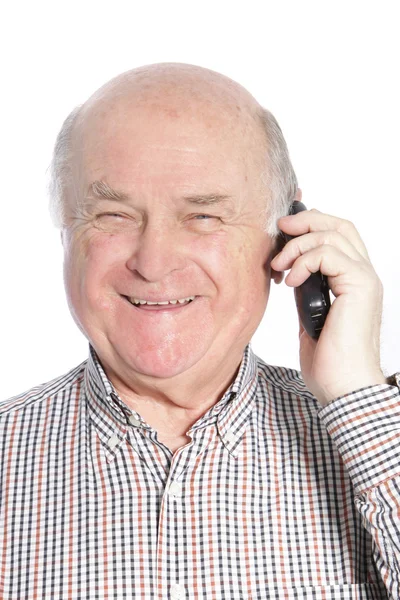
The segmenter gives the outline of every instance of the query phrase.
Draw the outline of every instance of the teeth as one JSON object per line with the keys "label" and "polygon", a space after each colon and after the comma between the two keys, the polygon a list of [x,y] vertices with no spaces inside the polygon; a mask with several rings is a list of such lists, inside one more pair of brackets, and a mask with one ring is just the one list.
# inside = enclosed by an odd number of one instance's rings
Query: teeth
{"label": "teeth", "polygon": [[194,300],[195,296],[191,296],[186,298],[168,301],[158,302],[153,302],[142,300],[135,298],[129,298],[131,302],[132,303],[136,305],[166,305],[170,304],[174,305],[178,303],[183,304],[188,302],[192,300]]}

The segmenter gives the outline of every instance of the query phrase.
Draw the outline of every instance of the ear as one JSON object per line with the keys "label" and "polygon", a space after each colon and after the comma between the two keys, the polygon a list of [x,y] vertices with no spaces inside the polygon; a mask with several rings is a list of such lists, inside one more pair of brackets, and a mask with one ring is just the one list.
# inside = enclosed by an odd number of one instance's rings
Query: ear
{"label": "ear", "polygon": [[[284,248],[285,242],[283,237],[280,233],[277,237],[275,241],[274,247],[271,253],[270,261]],[[274,279],[275,284],[279,284],[283,281],[285,273],[284,272],[276,271],[271,267],[271,279]]]}
{"label": "ear", "polygon": [[[271,260],[282,250],[285,244],[284,238],[280,234],[276,240],[274,249],[271,254]],[[271,279],[274,279],[275,284],[279,284],[283,281],[285,276],[285,272],[278,272],[271,268]],[[293,201],[302,201],[302,190],[298,187]]]}
{"label": "ear", "polygon": [[302,197],[302,190],[299,188],[298,188],[295,195],[294,200],[295,201],[300,201],[301,203]]}
{"label": "ear", "polygon": [[283,281],[285,273],[282,271],[283,272],[278,272],[271,268],[271,277],[277,285],[279,284]]}

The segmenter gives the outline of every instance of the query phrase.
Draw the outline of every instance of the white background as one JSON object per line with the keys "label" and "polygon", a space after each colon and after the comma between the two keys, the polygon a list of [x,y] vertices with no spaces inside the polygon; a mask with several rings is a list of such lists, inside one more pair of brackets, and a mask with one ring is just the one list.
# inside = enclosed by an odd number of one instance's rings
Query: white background
{"label": "white background", "polygon": [[[186,62],[214,69],[238,81],[276,115],[285,135],[306,205],[353,221],[360,232],[385,289],[384,315],[382,333],[382,365],[386,374],[400,369],[399,252],[399,150],[400,128],[398,2],[263,1],[139,2],[62,1],[37,2],[10,2],[2,8],[1,59],[1,150],[2,154],[0,254],[1,266],[1,400],[64,373],[87,358],[88,344],[71,319],[64,295],[62,275],[62,250],[58,231],[52,227],[47,207],[46,174],[55,138],[65,116],[103,83],[122,71],[153,62]],[[267,312],[252,342],[254,351],[268,362],[298,368],[298,327],[292,289],[284,284],[273,286]]]}

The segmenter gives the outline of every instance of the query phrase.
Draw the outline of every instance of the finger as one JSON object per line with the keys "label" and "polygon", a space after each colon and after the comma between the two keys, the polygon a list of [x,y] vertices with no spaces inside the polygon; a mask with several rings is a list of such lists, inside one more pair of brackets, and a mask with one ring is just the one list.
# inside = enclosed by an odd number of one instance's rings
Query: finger
{"label": "finger", "polygon": [[348,292],[352,289],[359,287],[363,294],[366,292],[367,288],[374,287],[378,288],[380,281],[369,263],[365,261],[355,261],[335,247],[331,246],[325,246],[313,249],[299,257],[294,263],[290,271],[285,280],[286,284],[293,287],[299,286],[313,273],[319,271],[328,277],[329,286],[335,296]]}
{"label": "finger", "polygon": [[271,262],[271,266],[278,271],[289,269],[297,258],[306,252],[320,246],[329,245],[337,248],[354,260],[364,260],[364,258],[347,238],[337,231],[319,231],[302,235],[291,240],[287,243],[279,254],[277,254]]}
{"label": "finger", "polygon": [[363,257],[369,260],[369,256],[366,248],[357,230],[351,221],[339,218],[335,216],[320,212],[316,208],[311,210],[303,211],[294,215],[289,215],[278,220],[278,225],[280,229],[289,234],[296,236],[311,232],[322,231],[335,230],[342,234],[357,250]]}

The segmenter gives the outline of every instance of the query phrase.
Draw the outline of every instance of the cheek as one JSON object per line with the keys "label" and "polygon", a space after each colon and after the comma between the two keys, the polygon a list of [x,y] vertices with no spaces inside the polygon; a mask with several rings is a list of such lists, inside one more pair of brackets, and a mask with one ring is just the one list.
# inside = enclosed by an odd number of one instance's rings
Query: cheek
{"label": "cheek", "polygon": [[266,249],[265,244],[253,245],[255,244],[243,244],[238,250],[235,279],[236,283],[237,295],[240,296],[240,301],[243,307],[247,307],[250,311],[254,308],[264,306],[268,298],[270,286],[270,279],[268,267],[268,249]]}
{"label": "cheek", "polygon": [[203,257],[204,261],[212,271],[214,273],[222,273],[231,267],[235,259],[231,249],[229,247],[226,240],[220,237],[210,235],[193,243],[192,254],[193,257]]}
{"label": "cheek", "polygon": [[208,236],[207,238],[199,241],[193,245],[193,256],[203,257],[202,262],[198,258],[197,261],[213,280],[221,295],[227,297],[234,294],[247,304],[254,302],[254,293],[259,295],[267,289],[269,279],[266,266],[267,254],[264,244],[256,245],[250,240],[245,239],[240,242],[216,236]]}
{"label": "cheek", "polygon": [[238,256],[237,249],[230,247],[229,241],[225,236],[215,235],[208,235],[193,239],[188,241],[188,255],[190,262],[196,266],[196,269],[201,271],[206,278],[212,281],[219,294],[224,293],[229,290],[229,283],[237,277],[238,269]]}
{"label": "cheek", "polygon": [[266,261],[266,257],[264,245],[255,242],[246,238],[242,243],[233,246],[233,247],[229,254],[230,261],[232,265],[232,269],[235,271],[238,278],[238,284],[244,281],[247,285],[250,281],[255,285],[262,282],[261,280],[265,279],[266,271],[264,266]]}
{"label": "cheek", "polygon": [[123,254],[123,244],[118,242],[113,235],[100,235],[92,234],[75,240],[68,249],[65,259],[65,275],[70,285],[78,294],[92,296],[101,288],[103,282],[116,270],[117,266],[121,264],[121,258]]}

